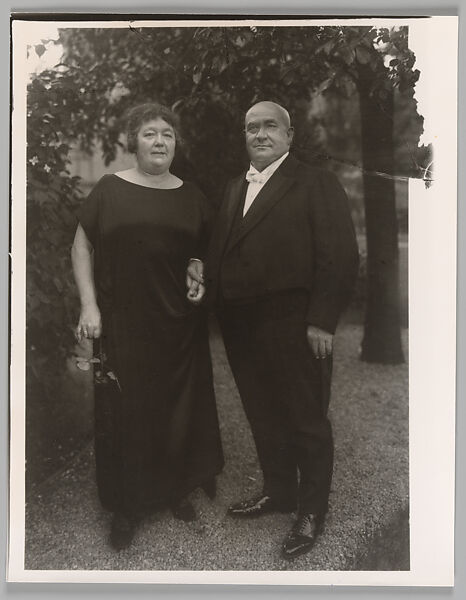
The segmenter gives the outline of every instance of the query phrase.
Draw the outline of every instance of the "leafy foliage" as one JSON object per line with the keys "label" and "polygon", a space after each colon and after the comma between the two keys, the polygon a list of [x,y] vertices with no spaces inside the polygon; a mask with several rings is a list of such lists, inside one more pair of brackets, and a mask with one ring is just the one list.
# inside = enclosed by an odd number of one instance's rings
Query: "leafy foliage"
{"label": "leafy foliage", "polygon": [[[318,96],[349,98],[357,106],[357,83],[363,71],[369,71],[372,81],[372,93],[379,99],[381,111],[389,90],[396,88],[400,94],[411,96],[420,72],[413,70],[414,56],[407,46],[407,29],[377,30],[370,27],[261,27],[129,28],[125,29],[62,30],[59,38],[65,49],[63,62],[83,91],[83,118],[76,132],[84,148],[90,150],[96,138],[100,141],[107,163],[113,159],[120,142],[121,118],[128,107],[138,102],[156,100],[171,107],[180,114],[184,126],[185,154],[175,166],[182,175],[195,177],[209,195],[217,200],[225,182],[244,164],[243,116],[249,105],[261,99],[273,99],[289,108],[296,126],[295,151],[309,161],[322,151],[308,118],[309,103]],[[408,128],[414,132],[412,147],[416,149],[422,122],[414,103],[406,113],[417,124]]]}
{"label": "leafy foliage", "polygon": [[80,109],[73,82],[59,73],[50,71],[32,80],[28,90],[27,173],[27,360],[29,371],[28,384],[52,387],[72,338],[70,325],[73,321],[76,304],[69,257],[69,250],[76,223],[74,210],[79,198],[78,178],[71,177],[67,168],[70,143],[73,138],[73,116]]}
{"label": "leafy foliage", "polygon": [[[181,117],[184,141],[183,152],[178,152],[174,169],[181,177],[196,180],[213,201],[218,202],[226,181],[244,165],[243,114],[252,103],[261,99],[272,99],[289,107],[296,128],[295,151],[307,160],[316,160],[325,150],[315,135],[309,115],[310,102],[324,96],[337,111],[339,104],[330,102],[332,98],[356,99],[358,79],[362,72],[371,74],[373,94],[383,111],[387,91],[395,88],[407,96],[409,119],[414,118],[418,129],[410,139],[416,145],[423,120],[416,113],[411,94],[419,73],[413,70],[414,56],[407,46],[407,29],[377,31],[369,27],[208,27],[147,29],[130,27],[123,29],[61,29],[58,42],[64,46],[62,64],[35,77],[29,86],[28,103],[28,335],[29,365],[33,375],[39,377],[56,369],[71,339],[71,326],[75,318],[76,304],[68,256],[75,225],[74,210],[80,197],[79,183],[67,170],[69,147],[76,145],[91,153],[98,141],[108,165],[114,158],[121,143],[122,118],[127,108],[139,102],[155,100],[172,107]],[[38,54],[44,52],[42,43],[35,49]]]}

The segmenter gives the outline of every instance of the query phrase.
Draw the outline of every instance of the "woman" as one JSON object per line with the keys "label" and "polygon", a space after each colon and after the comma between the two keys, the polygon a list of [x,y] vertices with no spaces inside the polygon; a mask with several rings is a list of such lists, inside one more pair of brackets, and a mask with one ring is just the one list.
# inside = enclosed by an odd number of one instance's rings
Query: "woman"
{"label": "woman", "polygon": [[[98,492],[103,506],[114,513],[110,537],[111,545],[120,550],[131,543],[138,520],[149,511],[169,505],[175,516],[184,520],[195,519],[195,510],[186,498],[189,493],[200,485],[212,498],[215,494],[215,477],[224,465],[213,388],[206,319],[203,309],[197,306],[204,292],[203,286],[185,278],[190,260],[203,258],[209,235],[209,212],[205,197],[193,184],[183,181],[170,172],[178,136],[176,116],[164,106],[145,103],[132,109],[127,120],[128,150],[136,155],[136,167],[102,177],[82,207],[72,251],[73,268],[82,304],[76,337],[94,338],[95,400],[95,439]],[[186,283],[193,284],[186,295]]]}

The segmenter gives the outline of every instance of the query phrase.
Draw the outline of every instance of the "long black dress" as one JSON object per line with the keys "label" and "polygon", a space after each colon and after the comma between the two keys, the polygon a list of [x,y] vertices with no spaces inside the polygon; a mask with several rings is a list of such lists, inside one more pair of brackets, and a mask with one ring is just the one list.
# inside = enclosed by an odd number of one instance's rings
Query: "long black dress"
{"label": "long black dress", "polygon": [[96,185],[81,208],[78,218],[94,248],[94,275],[103,327],[101,339],[95,342],[95,443],[98,490],[104,508],[132,516],[174,502],[219,473],[223,466],[223,459],[214,394],[207,328],[207,316],[203,308],[191,306],[186,297],[186,268],[190,258],[204,256],[209,234],[209,209],[205,198],[195,185],[186,182],[177,189],[155,189],[128,182],[115,175],[105,175]]}

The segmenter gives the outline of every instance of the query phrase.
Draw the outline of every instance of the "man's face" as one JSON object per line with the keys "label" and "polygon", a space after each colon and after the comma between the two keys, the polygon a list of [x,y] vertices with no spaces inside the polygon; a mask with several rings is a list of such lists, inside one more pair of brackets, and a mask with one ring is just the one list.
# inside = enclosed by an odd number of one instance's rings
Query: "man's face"
{"label": "man's face", "polygon": [[245,121],[246,139],[246,145],[249,156],[254,167],[260,171],[279,158],[289,150],[293,135],[293,130],[289,125],[285,116],[277,105],[266,103],[259,103],[251,108],[246,115]]}

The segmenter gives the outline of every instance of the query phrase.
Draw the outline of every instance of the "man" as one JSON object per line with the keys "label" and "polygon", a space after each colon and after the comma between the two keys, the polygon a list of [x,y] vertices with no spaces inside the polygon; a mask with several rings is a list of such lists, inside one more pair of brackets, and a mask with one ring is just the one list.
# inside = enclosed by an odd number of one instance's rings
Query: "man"
{"label": "man", "polygon": [[251,162],[250,171],[229,182],[214,230],[206,264],[205,281],[208,299],[216,308],[228,358],[254,438],[264,481],[261,495],[232,505],[227,512],[234,517],[254,517],[273,512],[297,512],[297,518],[283,545],[283,556],[290,558],[310,550],[320,532],[327,509],[333,466],[333,442],[330,422],[327,417],[332,363],[333,335],[340,315],[348,301],[358,265],[357,245],[344,191],[332,174],[303,164],[289,154],[293,133],[288,112],[279,105],[269,101],[257,103],[248,110],[245,120],[246,145]]}

